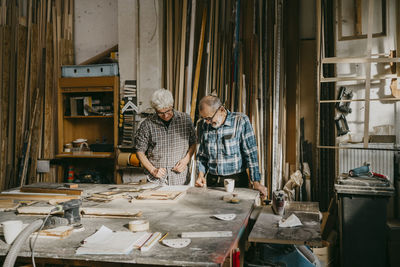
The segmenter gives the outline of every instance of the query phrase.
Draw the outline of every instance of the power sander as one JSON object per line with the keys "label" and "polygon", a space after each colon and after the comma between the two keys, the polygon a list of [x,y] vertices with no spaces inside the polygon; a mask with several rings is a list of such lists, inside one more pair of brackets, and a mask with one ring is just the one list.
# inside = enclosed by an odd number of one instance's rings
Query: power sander
{"label": "power sander", "polygon": [[46,222],[45,224],[45,228],[52,228],[57,227],[63,225],[75,225],[75,226],[80,224],[81,220],[80,212],[81,200],[77,199],[73,199],[59,204],[51,211],[54,212],[59,212],[63,211],[63,217],[53,216],[49,217]]}

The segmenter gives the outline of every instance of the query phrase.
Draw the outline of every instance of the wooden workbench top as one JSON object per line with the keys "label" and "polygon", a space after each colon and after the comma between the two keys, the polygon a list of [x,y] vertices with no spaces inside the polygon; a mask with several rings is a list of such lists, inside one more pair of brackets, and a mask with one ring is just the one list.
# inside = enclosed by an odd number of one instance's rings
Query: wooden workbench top
{"label": "wooden workbench top", "polygon": [[[318,247],[322,246],[322,242],[319,218],[318,203],[314,202],[293,202],[292,205],[287,205],[285,209],[285,215],[282,216],[274,214],[271,206],[263,207],[258,218],[249,236],[248,241],[252,242],[261,243],[289,244],[302,245],[306,245]],[[291,228],[281,228],[277,225],[280,219],[289,217],[293,213],[299,218],[303,225]]]}
{"label": "wooden workbench top", "polygon": [[[190,187],[183,198],[176,203],[170,204],[137,204],[129,202],[128,199],[118,199],[113,201],[116,207],[143,211],[141,218],[149,220],[151,233],[158,231],[164,233],[169,232],[168,238],[179,238],[182,232],[213,231],[232,231],[232,237],[209,238],[192,238],[191,243],[188,247],[179,249],[169,248],[158,243],[149,252],[143,252],[136,250],[127,255],[75,255],[75,251],[79,246],[81,241],[92,234],[103,225],[115,231],[128,231],[127,224],[132,219],[82,218],[82,223],[85,229],[83,232],[74,232],[68,238],[61,240],[38,239],[35,250],[35,258],[58,258],[74,260],[105,262],[112,262],[155,265],[183,266],[217,266],[221,264],[241,235],[246,226],[250,214],[253,209],[255,201],[258,197],[258,192],[250,189],[234,189],[241,201],[237,204],[225,202],[222,197],[229,194],[218,188],[210,189],[194,188]],[[95,185],[80,185],[84,190],[83,197],[95,192],[105,191],[111,188],[122,188],[126,185]],[[44,216],[19,216],[12,212],[0,212],[0,222],[5,220],[18,219],[25,223],[29,223],[36,219]],[[233,213],[237,215],[233,221],[223,221],[213,218],[212,214],[223,214],[226,213]],[[19,257],[30,257],[30,251],[27,243],[21,250]],[[0,255],[5,255],[9,247],[1,238],[0,243]],[[83,205],[89,205],[84,201]]]}

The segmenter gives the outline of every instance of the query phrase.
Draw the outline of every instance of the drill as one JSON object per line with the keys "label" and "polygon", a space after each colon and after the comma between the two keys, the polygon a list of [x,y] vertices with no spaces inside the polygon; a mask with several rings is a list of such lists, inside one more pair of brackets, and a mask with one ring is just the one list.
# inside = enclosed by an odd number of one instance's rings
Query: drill
{"label": "drill", "polygon": [[364,162],[363,166],[353,169],[349,171],[349,176],[351,177],[368,176],[372,176],[372,174],[370,170],[370,163],[366,162]]}

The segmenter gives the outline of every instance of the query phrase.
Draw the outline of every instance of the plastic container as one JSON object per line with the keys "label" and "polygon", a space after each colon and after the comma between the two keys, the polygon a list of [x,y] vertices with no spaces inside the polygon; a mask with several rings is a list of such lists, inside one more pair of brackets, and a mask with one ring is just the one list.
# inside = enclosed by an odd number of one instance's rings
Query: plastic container
{"label": "plastic container", "polygon": [[62,77],[92,77],[113,76],[117,76],[119,72],[118,69],[118,64],[116,63],[111,63],[107,64],[85,65],[70,65],[62,66]]}
{"label": "plastic container", "polygon": [[389,199],[394,193],[394,189],[390,182],[371,177],[352,177],[342,176],[337,181],[335,185],[335,190],[337,194],[339,213],[340,253],[340,262],[342,267],[352,267],[357,266],[370,267],[384,267],[386,263],[386,224],[387,204]]}

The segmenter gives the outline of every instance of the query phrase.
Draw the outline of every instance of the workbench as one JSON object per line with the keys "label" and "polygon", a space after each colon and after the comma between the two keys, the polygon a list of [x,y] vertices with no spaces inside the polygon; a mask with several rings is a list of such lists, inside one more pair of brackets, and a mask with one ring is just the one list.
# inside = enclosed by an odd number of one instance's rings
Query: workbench
{"label": "workbench", "polygon": [[[248,239],[249,242],[262,243],[289,244],[298,245],[306,245],[318,247],[322,246],[321,230],[320,226],[319,217],[318,203],[314,202],[288,202],[285,208],[285,214],[282,216],[274,214],[272,210],[272,206],[263,207],[251,232]],[[277,225],[280,219],[289,217],[293,213],[299,218],[303,225],[291,228],[281,228]]]}
{"label": "workbench", "polygon": [[[150,223],[150,232],[169,233],[168,238],[179,238],[182,232],[219,231],[232,231],[232,237],[196,238],[191,238],[191,244],[187,247],[178,249],[170,248],[158,243],[148,252],[142,252],[137,249],[126,255],[76,255],[75,252],[82,240],[93,234],[103,225],[115,231],[129,231],[127,227],[128,223],[131,219],[111,218],[82,218],[83,232],[73,233],[63,240],[38,239],[35,248],[35,258],[37,263],[44,262],[50,262],[54,264],[67,264],[79,266],[125,266],[129,265],[150,266],[222,266],[230,256],[233,249],[237,247],[240,239],[245,231],[250,215],[259,196],[258,191],[247,189],[236,188],[234,193],[238,193],[239,203],[230,203],[221,199],[228,194],[221,188],[196,188],[190,187],[185,196],[176,203],[170,204],[133,204],[126,199],[118,199],[118,208],[130,208],[143,212],[140,218],[147,219]],[[82,199],[94,192],[106,191],[110,189],[121,188],[130,185],[117,185],[79,184],[85,190]],[[42,218],[45,216],[25,216],[17,215],[13,212],[0,212],[0,221],[16,219],[21,220],[25,223],[29,223],[38,218]],[[30,263],[31,253],[27,241],[20,251],[17,261]],[[236,218],[231,221],[222,221],[212,217],[213,214],[225,214],[232,213],[236,214]],[[0,255],[5,256],[9,247],[5,242],[3,237],[0,241]]]}

